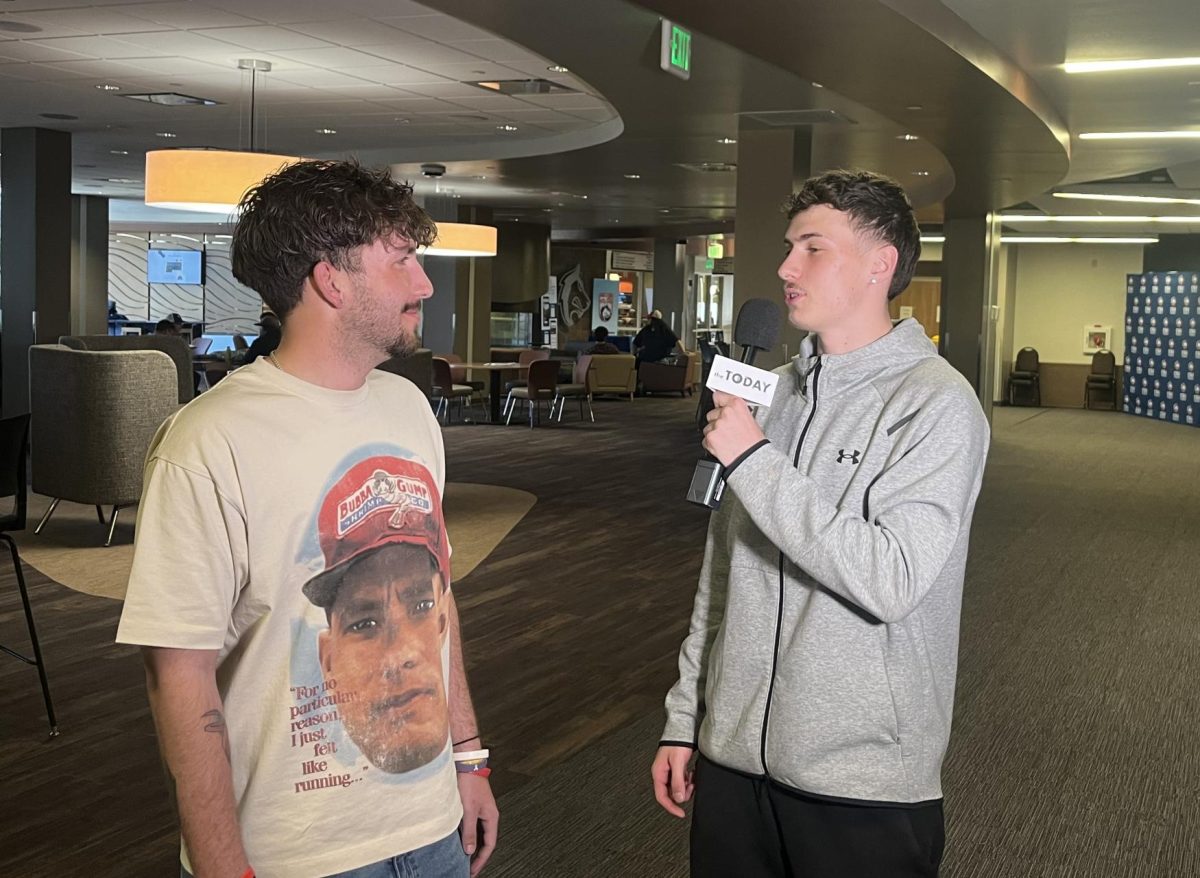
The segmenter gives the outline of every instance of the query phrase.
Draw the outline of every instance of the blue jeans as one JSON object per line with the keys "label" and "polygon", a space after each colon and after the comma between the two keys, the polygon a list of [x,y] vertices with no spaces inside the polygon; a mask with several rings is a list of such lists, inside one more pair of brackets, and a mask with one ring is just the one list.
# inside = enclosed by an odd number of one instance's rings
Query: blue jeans
{"label": "blue jeans", "polygon": [[[463,849],[459,834],[456,830],[444,839],[426,846],[385,860],[333,875],[328,878],[468,878],[470,861]],[[183,878],[193,878],[184,870],[180,871]]]}

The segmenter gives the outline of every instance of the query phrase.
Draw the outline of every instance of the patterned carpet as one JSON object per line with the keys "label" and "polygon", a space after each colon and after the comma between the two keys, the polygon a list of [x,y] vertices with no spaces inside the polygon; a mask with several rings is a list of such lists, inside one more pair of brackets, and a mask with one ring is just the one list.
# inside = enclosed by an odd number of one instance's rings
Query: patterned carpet
{"label": "patterned carpet", "polygon": [[[954,878],[1016,878],[1022,876],[1157,878],[1200,875],[1200,749],[1195,742],[1200,716],[1200,567],[1200,430],[1115,414],[1064,410],[996,409],[991,459],[975,522],[965,598],[954,734],[944,772],[949,840],[942,874]],[[657,711],[501,798],[503,842],[487,872],[493,878],[588,878],[617,875],[644,878],[681,878],[686,875],[686,824],[662,813],[651,797],[647,770],[662,723]]]}

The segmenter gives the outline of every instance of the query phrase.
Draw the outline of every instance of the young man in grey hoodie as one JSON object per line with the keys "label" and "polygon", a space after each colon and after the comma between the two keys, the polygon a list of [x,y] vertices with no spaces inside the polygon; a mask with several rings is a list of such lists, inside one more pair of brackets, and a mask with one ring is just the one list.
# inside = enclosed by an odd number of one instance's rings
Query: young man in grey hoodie
{"label": "young man in grey hoodie", "polygon": [[695,792],[691,837],[692,876],[936,877],[945,843],[940,772],[950,729],[957,660],[960,607],[970,525],[989,443],[989,429],[972,388],[937,352],[916,320],[891,321],[887,303],[908,286],[920,254],[919,229],[900,185],[874,174],[837,171],[810,179],[789,201],[785,257],[779,269],[789,321],[809,333],[796,359],[782,367],[773,403],[755,415],[740,398],[716,392],[703,444],[726,468],[727,492],[711,523],[690,628],[679,656],[680,678],[666,698],[667,722],[652,770],[656,799],[674,816]]}

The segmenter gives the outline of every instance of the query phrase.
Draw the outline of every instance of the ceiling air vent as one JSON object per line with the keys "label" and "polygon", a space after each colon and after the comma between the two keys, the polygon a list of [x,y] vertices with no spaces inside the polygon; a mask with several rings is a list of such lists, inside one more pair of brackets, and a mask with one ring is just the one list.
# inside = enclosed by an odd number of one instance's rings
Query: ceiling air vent
{"label": "ceiling air vent", "polygon": [[857,124],[852,120],[831,109],[804,109],[802,110],[786,110],[751,112],[739,114],[744,117],[772,127],[796,127],[830,123],[843,124]]}
{"label": "ceiling air vent", "polygon": [[144,93],[140,94],[125,94],[120,96],[128,99],[166,106],[214,106],[220,103],[216,100],[185,95],[177,93]]}
{"label": "ceiling air vent", "polygon": [[499,80],[471,81],[463,83],[478,87],[494,93],[519,96],[553,94],[572,93],[576,90],[545,79],[522,79],[520,80]]}
{"label": "ceiling air vent", "polygon": [[718,162],[705,162],[677,163],[677,166],[696,172],[703,173],[724,173],[736,171],[737,165],[733,163],[716,161]]}

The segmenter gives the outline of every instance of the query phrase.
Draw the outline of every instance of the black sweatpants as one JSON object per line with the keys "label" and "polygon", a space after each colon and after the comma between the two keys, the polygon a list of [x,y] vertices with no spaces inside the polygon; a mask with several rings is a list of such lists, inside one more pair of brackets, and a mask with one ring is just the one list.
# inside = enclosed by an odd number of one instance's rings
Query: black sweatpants
{"label": "black sweatpants", "polygon": [[944,820],[941,800],[915,806],[847,804],[797,793],[768,780],[726,769],[699,755],[697,762],[690,842],[691,878],[936,878],[944,847]]}

